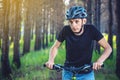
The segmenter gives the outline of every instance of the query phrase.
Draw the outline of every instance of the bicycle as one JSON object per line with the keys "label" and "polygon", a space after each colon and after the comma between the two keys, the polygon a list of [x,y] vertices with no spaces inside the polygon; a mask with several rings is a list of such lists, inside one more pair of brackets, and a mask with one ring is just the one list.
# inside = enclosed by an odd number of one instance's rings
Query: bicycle
{"label": "bicycle", "polygon": [[[62,71],[64,69],[72,72],[73,73],[72,78],[72,80],[76,80],[75,74],[79,73],[78,74],[84,73],[85,74],[86,74],[92,71],[93,69],[92,68],[93,64],[86,64],[83,66],[75,68],[77,67],[70,67],[70,68],[63,66],[59,64],[55,64],[54,63],[53,68],[52,70],[56,70],[58,72]],[[45,63],[43,66],[46,67]],[[104,67],[104,65],[100,66],[103,67]]]}

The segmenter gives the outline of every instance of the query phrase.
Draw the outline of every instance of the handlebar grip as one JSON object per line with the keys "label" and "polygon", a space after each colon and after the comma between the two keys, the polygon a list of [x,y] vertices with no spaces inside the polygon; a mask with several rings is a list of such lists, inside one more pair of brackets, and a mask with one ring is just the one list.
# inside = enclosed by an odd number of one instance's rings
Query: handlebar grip
{"label": "handlebar grip", "polygon": [[101,67],[104,67],[104,64],[102,64]]}
{"label": "handlebar grip", "polygon": [[[58,72],[62,70],[62,66],[58,64],[54,64],[53,67],[52,71],[53,70],[59,71]],[[46,64],[43,64],[43,67],[46,67]]]}
{"label": "handlebar grip", "polygon": [[43,67],[46,67],[46,64],[43,64]]}
{"label": "handlebar grip", "polygon": [[[56,69],[57,66],[54,64],[53,66],[53,70]],[[46,67],[46,64],[43,64],[43,67]]]}

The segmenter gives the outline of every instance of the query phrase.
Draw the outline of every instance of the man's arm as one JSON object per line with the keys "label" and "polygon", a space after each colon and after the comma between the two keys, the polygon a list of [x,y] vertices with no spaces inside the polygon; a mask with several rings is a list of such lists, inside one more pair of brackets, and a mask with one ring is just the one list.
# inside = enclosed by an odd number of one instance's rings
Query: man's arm
{"label": "man's arm", "polygon": [[50,50],[48,62],[46,62],[46,66],[50,69],[52,69],[53,68],[54,60],[57,54],[58,49],[61,44],[61,41],[60,43],[57,39],[54,44],[51,48]]}
{"label": "man's arm", "polygon": [[112,51],[112,48],[111,47],[105,39],[106,38],[103,38],[97,42],[101,45],[99,46],[102,46],[104,49],[103,53],[93,65],[93,69],[96,70],[100,69],[102,64],[103,64],[103,63],[110,55]]}

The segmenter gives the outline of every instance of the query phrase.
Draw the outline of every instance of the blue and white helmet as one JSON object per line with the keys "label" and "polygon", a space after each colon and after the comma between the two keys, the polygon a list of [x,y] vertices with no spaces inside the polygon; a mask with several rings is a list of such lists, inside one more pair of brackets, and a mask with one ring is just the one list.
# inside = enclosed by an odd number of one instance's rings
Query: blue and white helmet
{"label": "blue and white helmet", "polygon": [[87,14],[86,9],[80,6],[72,6],[71,8],[66,11],[66,18],[67,20],[80,18],[81,19],[88,17],[87,16]]}

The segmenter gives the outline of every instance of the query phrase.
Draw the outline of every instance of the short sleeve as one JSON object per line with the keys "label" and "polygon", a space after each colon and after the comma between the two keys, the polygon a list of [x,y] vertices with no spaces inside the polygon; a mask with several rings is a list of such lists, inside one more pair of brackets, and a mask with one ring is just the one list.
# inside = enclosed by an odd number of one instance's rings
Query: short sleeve
{"label": "short sleeve", "polygon": [[97,42],[103,38],[103,37],[102,33],[93,26],[92,27],[93,34],[92,34],[95,41],[96,39]]}
{"label": "short sleeve", "polygon": [[65,39],[65,27],[63,27],[63,28],[57,36],[57,40],[61,42],[63,42]]}

